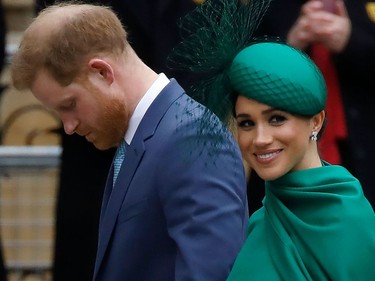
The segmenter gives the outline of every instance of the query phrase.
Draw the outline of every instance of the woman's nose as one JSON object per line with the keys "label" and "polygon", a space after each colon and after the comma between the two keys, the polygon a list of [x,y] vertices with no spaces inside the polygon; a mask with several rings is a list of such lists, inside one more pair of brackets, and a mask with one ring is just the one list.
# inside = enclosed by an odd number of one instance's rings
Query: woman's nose
{"label": "woman's nose", "polygon": [[256,128],[255,132],[254,143],[255,144],[259,146],[270,144],[272,141],[272,136],[268,129],[262,126],[263,127],[260,127]]}

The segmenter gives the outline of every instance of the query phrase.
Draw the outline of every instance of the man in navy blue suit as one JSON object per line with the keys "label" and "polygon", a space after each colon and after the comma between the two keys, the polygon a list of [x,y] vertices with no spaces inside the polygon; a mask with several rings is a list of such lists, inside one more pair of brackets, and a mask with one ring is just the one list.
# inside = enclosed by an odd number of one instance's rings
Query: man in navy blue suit
{"label": "man in navy blue suit", "polygon": [[[90,281],[92,278],[96,254],[100,209],[106,178],[116,149],[102,150],[97,149],[83,137],[76,134],[72,135],[65,134],[63,128],[59,126],[59,134],[61,141],[62,151],[58,192],[56,196],[55,229],[55,234],[53,254],[52,281],[63,281],[70,280],[71,276],[75,276],[76,280],[83,281]],[[163,72],[168,76],[176,78],[182,86],[189,80],[188,75],[182,75],[166,67],[166,58],[170,50],[181,40],[177,23],[178,19],[194,8],[196,4],[191,0],[85,0],[80,2],[91,4],[97,3],[112,7],[126,28],[128,35],[128,40],[139,57],[149,66],[158,73]],[[37,13],[56,2],[70,2],[59,0],[36,0],[35,7]]]}
{"label": "man in navy blue suit", "polygon": [[94,281],[139,280],[179,280],[216,281],[225,280],[236,256],[243,244],[247,220],[246,183],[240,151],[232,135],[210,111],[190,98],[174,79],[170,79],[163,73],[156,73],[139,58],[127,41],[125,31],[116,15],[108,8],[85,4],[53,5],[41,12],[25,32],[19,49],[12,61],[12,83],[19,89],[29,88],[37,99],[60,115],[66,134],[79,134],[94,144],[96,148],[103,150],[118,146],[127,148],[117,177],[114,178],[116,157],[109,171],[102,204],[99,232],[99,241],[94,276]]}

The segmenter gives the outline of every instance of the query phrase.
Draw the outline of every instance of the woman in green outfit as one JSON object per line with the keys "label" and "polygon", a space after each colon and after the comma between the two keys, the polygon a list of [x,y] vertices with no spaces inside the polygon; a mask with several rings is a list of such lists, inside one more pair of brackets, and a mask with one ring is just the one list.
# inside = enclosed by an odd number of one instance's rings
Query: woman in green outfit
{"label": "woman in green outfit", "polygon": [[332,165],[320,159],[317,146],[317,140],[324,126],[326,93],[325,83],[319,71],[310,59],[299,51],[287,45],[278,43],[258,43],[245,48],[235,58],[230,68],[229,75],[232,86],[238,96],[235,105],[235,115],[237,123],[238,141],[244,158],[250,166],[265,181],[266,195],[263,201],[263,207],[251,216],[248,227],[248,237],[235,263],[228,280],[254,280],[264,281],[289,280],[331,280],[346,281],[375,280],[375,217],[371,206],[364,196],[360,183],[344,167]]}
{"label": "woman in green outfit", "polygon": [[[248,237],[234,264],[228,281],[278,281],[325,280],[350,281],[375,280],[375,217],[373,209],[365,197],[360,182],[341,166],[331,165],[319,157],[317,142],[325,124],[326,88],[322,75],[310,58],[299,50],[280,42],[246,40],[265,12],[269,1],[261,0],[243,1],[239,4],[232,0],[209,1],[184,20],[183,28],[191,33],[171,54],[170,64],[188,70],[213,74],[192,90],[191,94],[218,114],[224,122],[230,123],[229,115],[234,114],[237,126],[238,141],[245,161],[265,180],[265,195],[262,207],[249,218]],[[193,25],[197,30],[188,30]]]}

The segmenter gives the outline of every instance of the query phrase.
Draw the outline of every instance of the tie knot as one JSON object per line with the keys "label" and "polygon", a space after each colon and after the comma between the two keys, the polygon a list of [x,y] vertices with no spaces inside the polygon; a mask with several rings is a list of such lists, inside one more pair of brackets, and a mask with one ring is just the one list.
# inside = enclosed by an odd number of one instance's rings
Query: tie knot
{"label": "tie knot", "polygon": [[117,154],[122,155],[124,155],[126,151],[126,147],[127,145],[125,141],[122,141],[119,146],[117,150]]}

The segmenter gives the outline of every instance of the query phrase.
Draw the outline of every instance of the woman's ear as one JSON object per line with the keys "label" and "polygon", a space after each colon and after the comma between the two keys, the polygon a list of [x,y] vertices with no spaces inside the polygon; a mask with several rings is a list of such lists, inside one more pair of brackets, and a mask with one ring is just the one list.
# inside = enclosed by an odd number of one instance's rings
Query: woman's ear
{"label": "woman's ear", "polygon": [[109,63],[102,59],[96,58],[92,58],[88,63],[89,72],[102,79],[109,85],[113,83],[114,79],[114,71],[112,67]]}
{"label": "woman's ear", "polygon": [[319,132],[321,129],[324,123],[326,115],[324,110],[322,110],[322,111],[313,116],[313,131]]}

